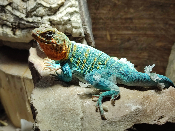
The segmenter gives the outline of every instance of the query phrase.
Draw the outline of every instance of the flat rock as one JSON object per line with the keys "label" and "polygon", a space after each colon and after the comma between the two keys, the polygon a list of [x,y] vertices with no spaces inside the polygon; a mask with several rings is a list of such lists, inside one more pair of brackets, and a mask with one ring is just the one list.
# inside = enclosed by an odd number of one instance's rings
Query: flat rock
{"label": "flat rock", "polygon": [[[131,127],[136,124],[141,124],[143,123],[161,125],[170,122],[175,123],[175,89],[172,87],[159,92],[154,90],[148,90],[144,91],[138,90],[134,90],[134,87],[130,87],[124,88],[122,85],[120,88],[121,92],[120,94],[120,98],[115,101],[115,106],[112,106],[109,100],[103,101],[103,106],[109,111],[105,113],[107,120],[101,120],[100,113],[95,111],[95,107],[96,103],[91,98],[93,94],[99,94],[98,90],[91,88],[83,88],[75,84],[70,83],[66,83],[59,81],[53,82],[53,80],[49,74],[54,72],[44,69],[44,59],[45,55],[40,51],[35,48],[31,48],[29,58],[29,66],[31,71],[35,87],[32,93],[32,104],[35,110],[34,117],[35,115],[35,121],[40,130],[67,130],[71,131],[92,130],[104,131],[108,130],[111,131],[115,130],[119,131],[123,131]],[[57,72],[61,74],[61,69]],[[43,81],[47,81],[46,86]]]}

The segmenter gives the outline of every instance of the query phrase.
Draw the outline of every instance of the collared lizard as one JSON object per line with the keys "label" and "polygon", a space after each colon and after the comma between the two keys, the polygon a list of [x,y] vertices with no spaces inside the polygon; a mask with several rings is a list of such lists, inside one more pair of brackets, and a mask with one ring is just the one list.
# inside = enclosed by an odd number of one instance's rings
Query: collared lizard
{"label": "collared lizard", "polygon": [[163,89],[164,87],[168,88],[170,86],[174,86],[173,82],[165,76],[154,73],[150,73],[154,65],[152,66],[145,67],[145,73],[138,72],[134,67],[134,65],[125,59],[126,58],[118,60],[111,57],[105,53],[87,45],[77,43],[73,41],[70,41],[68,37],[63,33],[58,31],[56,28],[48,27],[47,28],[43,26],[44,27],[37,28],[32,31],[32,35],[46,55],[51,59],[55,61],[51,63],[50,68],[57,68],[61,66],[62,71],[61,75],[56,72],[56,77],[60,80],[67,82],[72,81],[72,74],[75,74],[81,81],[86,82],[90,84],[94,87],[103,90],[107,91],[97,96],[98,98],[96,108],[100,110],[101,118],[106,119],[103,111],[102,102],[103,98],[107,97],[111,97],[111,103],[114,104],[114,100],[118,97],[120,92],[119,87],[115,84],[123,84],[129,86],[157,86]]}

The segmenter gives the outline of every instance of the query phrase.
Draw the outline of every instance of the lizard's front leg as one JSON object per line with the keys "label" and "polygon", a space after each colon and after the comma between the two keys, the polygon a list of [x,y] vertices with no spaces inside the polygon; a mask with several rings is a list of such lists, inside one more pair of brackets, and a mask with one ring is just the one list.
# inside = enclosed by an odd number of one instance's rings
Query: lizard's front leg
{"label": "lizard's front leg", "polygon": [[101,116],[101,117],[104,121],[106,119],[104,113],[103,107],[102,106],[102,102],[103,98],[107,97],[111,97],[111,102],[114,106],[114,102],[115,100],[119,95],[120,91],[118,86],[114,83],[112,82],[114,81],[111,81],[105,78],[101,77],[100,73],[99,75],[98,72],[94,71],[96,72],[92,72],[88,74],[85,76],[85,80],[96,88],[103,90],[107,90],[108,91],[101,93],[103,94],[97,95],[92,96],[95,97],[99,97],[96,105],[96,112],[99,108]]}
{"label": "lizard's front leg", "polygon": [[72,72],[68,63],[66,63],[61,66],[62,71],[61,74],[58,74],[56,71],[56,78],[59,80],[66,82],[68,82],[72,80]]}

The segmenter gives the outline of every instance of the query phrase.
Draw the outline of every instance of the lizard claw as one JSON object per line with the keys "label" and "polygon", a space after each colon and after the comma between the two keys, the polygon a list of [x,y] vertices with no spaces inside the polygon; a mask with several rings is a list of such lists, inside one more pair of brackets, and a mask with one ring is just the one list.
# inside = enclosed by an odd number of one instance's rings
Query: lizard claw
{"label": "lizard claw", "polygon": [[57,75],[53,74],[49,74],[56,80],[54,81],[58,81],[59,79],[58,80]]}
{"label": "lizard claw", "polygon": [[110,100],[112,105],[115,106],[115,99],[120,95],[118,94],[116,95],[114,94],[112,95]]}
{"label": "lizard claw", "polygon": [[101,115],[101,119],[103,120],[107,120],[105,116],[106,115]]}
{"label": "lizard claw", "polygon": [[[92,95],[92,101],[97,102],[98,99],[93,99],[95,98],[99,98],[99,95]],[[96,108],[98,108],[97,105]]]}
{"label": "lizard claw", "polygon": [[55,71],[55,74],[49,74],[56,79],[54,80],[57,81],[59,80],[58,76],[61,75],[57,73],[59,72]]}
{"label": "lizard claw", "polygon": [[97,113],[99,109],[100,111],[102,121],[103,120],[107,120],[103,112],[101,112],[100,106],[96,106],[96,111]]}
{"label": "lizard claw", "polygon": [[92,99],[95,98],[99,98],[99,95],[92,95]]}
{"label": "lizard claw", "polygon": [[98,112],[99,107],[97,105],[96,108],[96,112]]}
{"label": "lizard claw", "polygon": [[61,69],[61,68],[60,64],[56,64],[54,60],[53,59],[50,63],[49,61],[44,62],[45,65],[44,69],[49,69],[50,71],[54,71],[55,70],[56,71],[60,69]]}
{"label": "lizard claw", "polygon": [[114,107],[115,105],[115,100],[113,99],[111,99],[111,103]]}

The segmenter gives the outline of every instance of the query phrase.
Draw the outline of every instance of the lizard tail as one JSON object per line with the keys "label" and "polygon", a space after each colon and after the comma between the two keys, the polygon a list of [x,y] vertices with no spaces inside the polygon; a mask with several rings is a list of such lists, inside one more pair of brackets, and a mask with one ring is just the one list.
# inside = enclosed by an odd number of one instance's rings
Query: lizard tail
{"label": "lizard tail", "polygon": [[166,88],[171,87],[169,86],[175,87],[175,86],[171,80],[167,77],[162,75],[156,74],[159,78],[158,82],[160,83],[164,83],[165,87]]}
{"label": "lizard tail", "polygon": [[156,86],[162,89],[165,88],[169,88],[170,86],[175,87],[175,85],[173,83],[168,77],[154,73],[148,73],[150,74],[146,73],[137,72],[133,72],[129,75],[128,76],[126,82],[126,84],[124,81],[124,85],[125,84],[129,86],[149,86],[147,87],[152,86]]}

